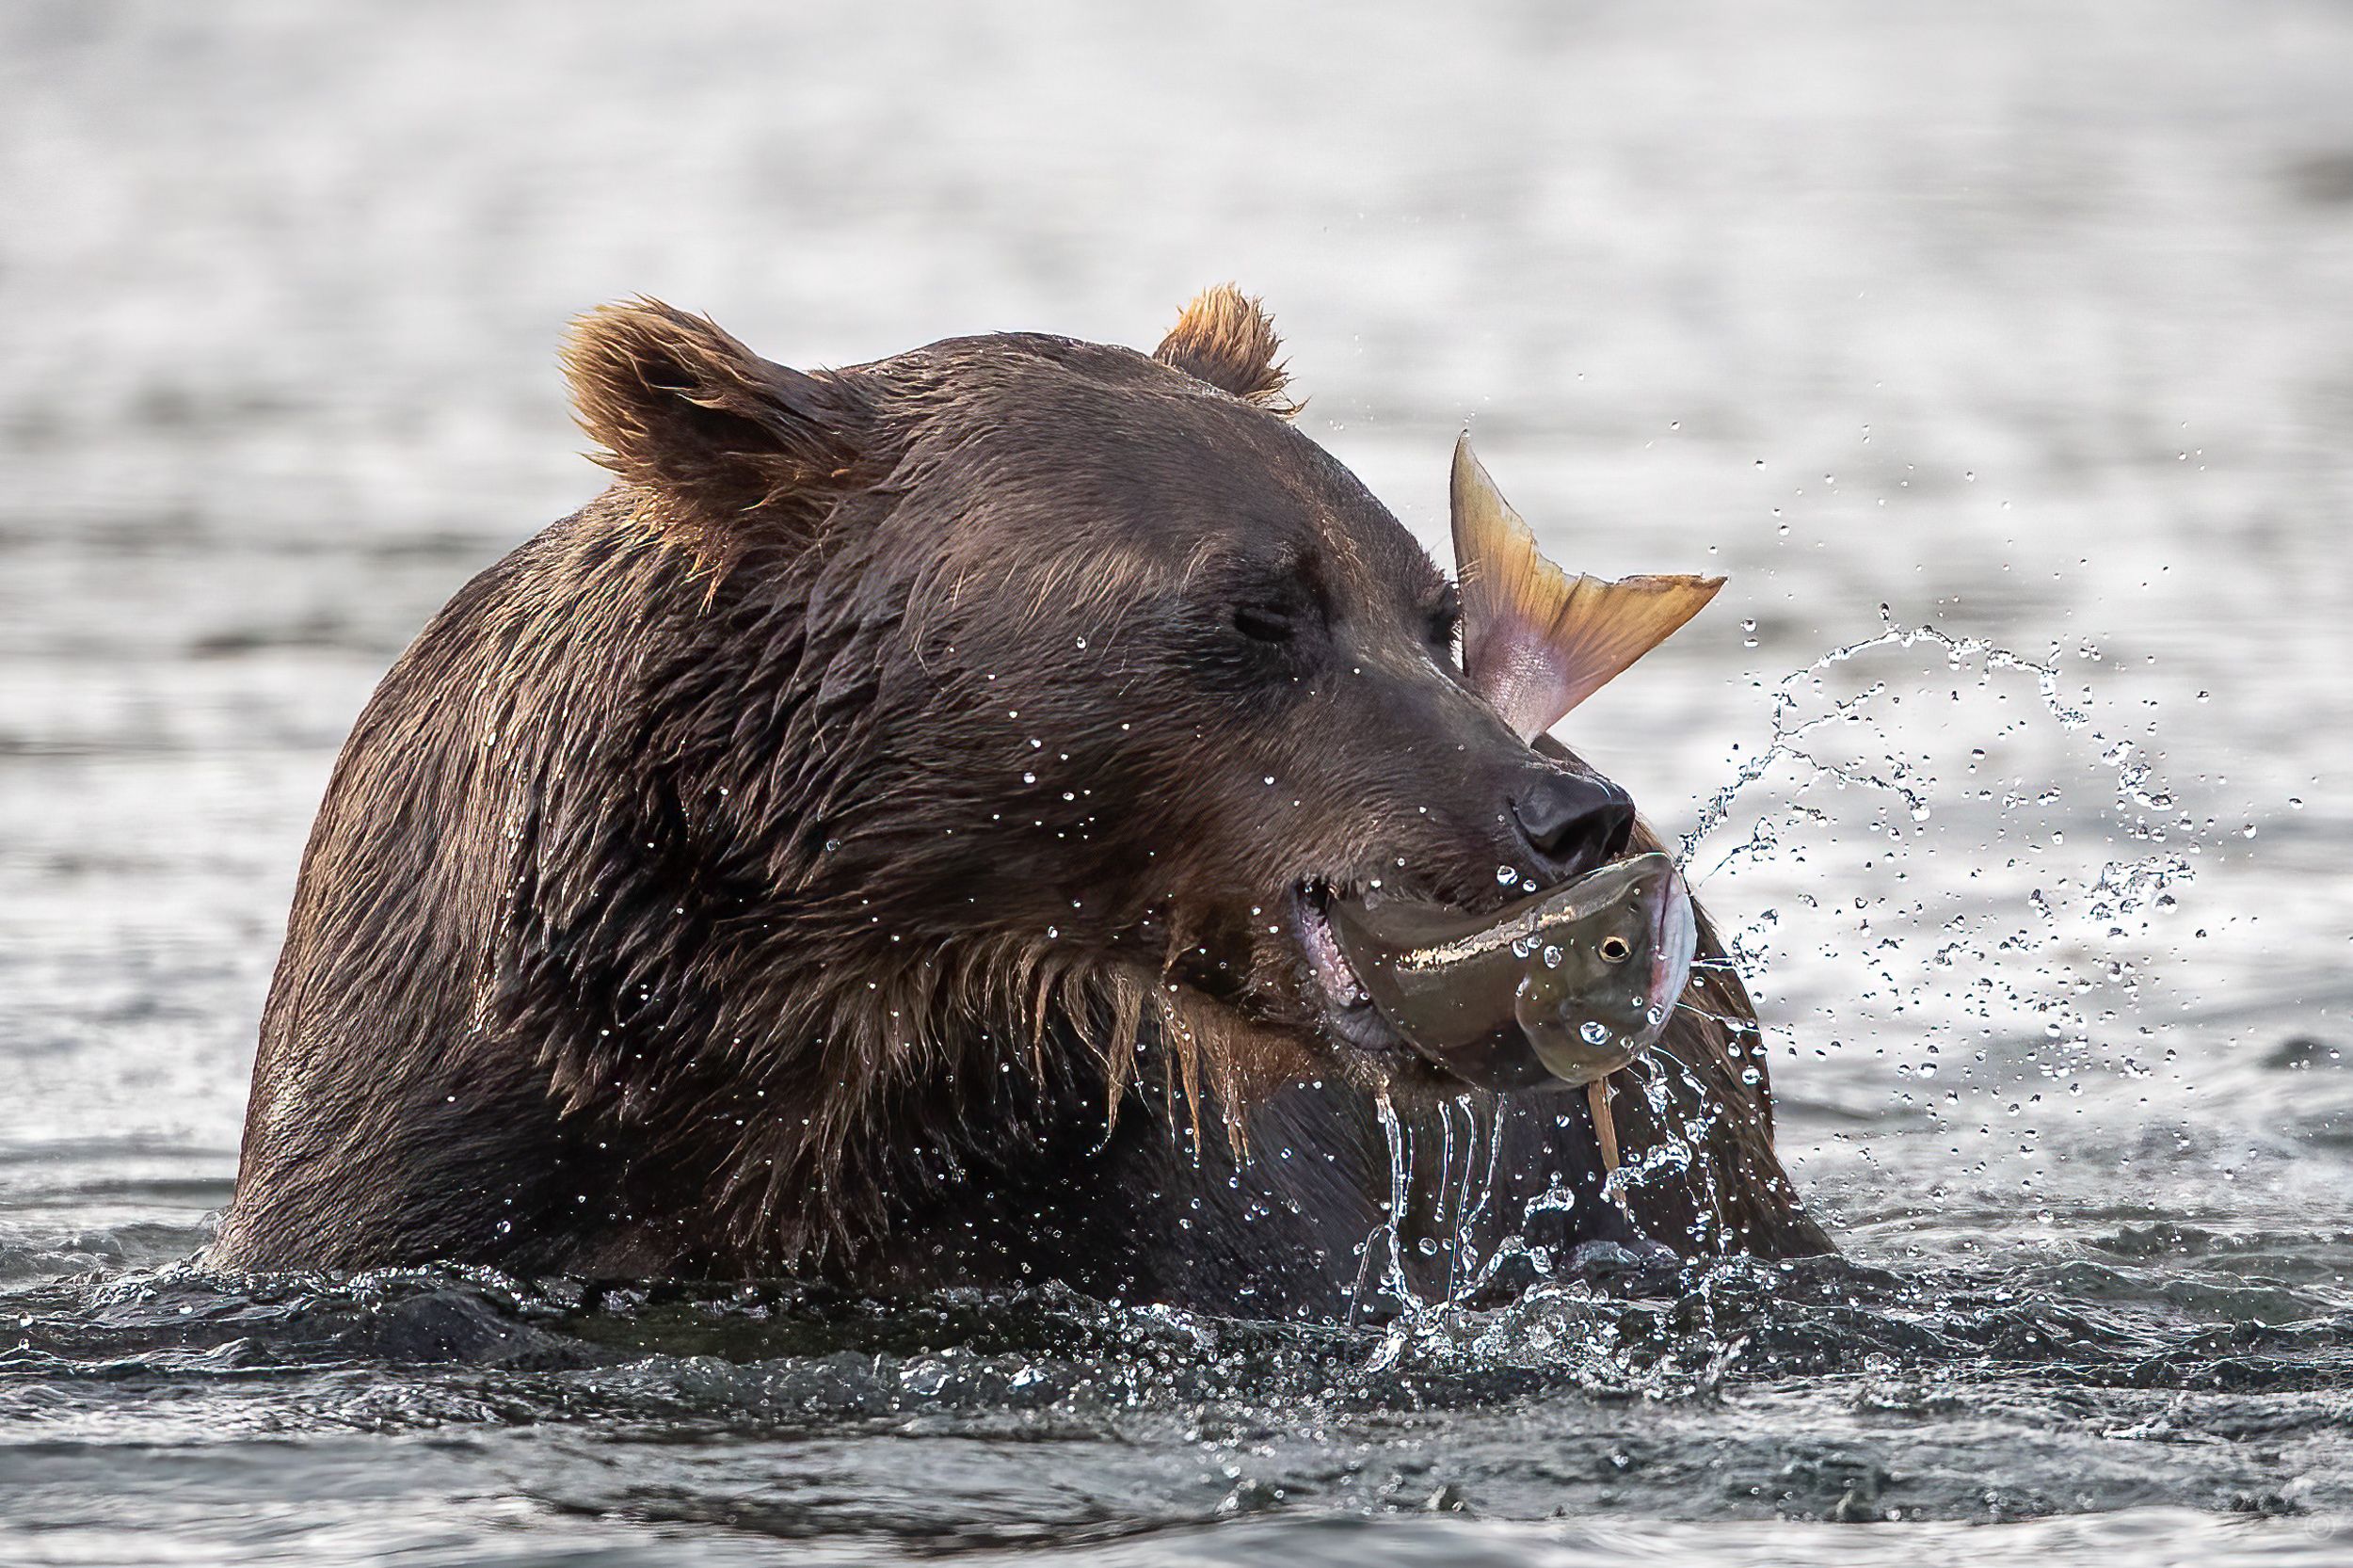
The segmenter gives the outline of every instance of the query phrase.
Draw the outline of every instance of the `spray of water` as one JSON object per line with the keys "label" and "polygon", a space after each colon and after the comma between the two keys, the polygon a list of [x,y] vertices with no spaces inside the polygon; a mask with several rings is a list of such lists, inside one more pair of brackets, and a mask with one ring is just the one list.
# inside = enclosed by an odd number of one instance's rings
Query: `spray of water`
{"label": "spray of water", "polygon": [[[2016,961],[2073,932],[2098,939],[2127,936],[2127,923],[2171,906],[2193,864],[2180,844],[2197,825],[2181,815],[2142,745],[2100,732],[2089,692],[2071,697],[2057,656],[2034,660],[1986,639],[1899,623],[1883,605],[1878,633],[1834,648],[1774,684],[1765,741],[1745,750],[1731,778],[1705,799],[1674,854],[1693,885],[1772,859],[1802,862],[1808,835],[1854,836],[1853,813],[1830,796],[1873,802],[1872,832],[1894,845],[1875,875],[1899,883],[1905,842],[1925,843],[1941,808],[1990,806],[1997,816],[2061,802],[2057,784],[2028,791],[2020,780],[1997,793],[1976,776],[1985,749],[1972,748],[1968,785],[1956,793],[1925,762],[1903,755],[1881,722],[1888,711],[1934,683],[1897,676],[1833,692],[1830,677],[1876,653],[1934,648],[1956,677],[1950,700],[2019,676],[2031,682],[2041,715],[2091,748],[2112,782],[2113,803],[2101,812],[2107,837],[2137,850],[2105,861],[2094,875],[2067,875],[2038,860],[2023,895],[1988,877],[1987,907],[1934,919],[1920,903],[1899,907],[1879,931],[1859,914],[1864,952],[1824,952],[1840,962],[1842,984],[1858,956],[1865,968],[1855,996],[1899,1015],[1913,1008],[1928,1054],[1945,1023],[1918,1016],[1936,984],[1977,1019],[1995,1019],[2001,1001],[2043,1020],[2044,1033],[2082,1054],[2090,1050],[2084,999],[2104,984],[2130,989],[2137,977],[2122,963],[2091,977]],[[1416,1291],[1401,1236],[1420,1157],[1411,1129],[1385,1100],[1379,1110],[1389,1147],[1390,1217],[1368,1240],[1359,1300],[1372,1282],[1399,1309],[1379,1358],[1384,1364],[1444,1334],[1444,1320],[1492,1281],[1505,1261],[1527,1256],[1542,1278],[1554,1263],[1519,1233],[1481,1244],[1495,1197],[1498,1145],[1493,1115],[1465,1101],[1440,1113],[1437,1206],[1423,1243],[1448,1249],[1440,1294]],[[1630,1077],[1670,1135],[1628,1155],[1603,1192],[1612,1202],[1642,1183],[1689,1174],[1712,1129],[1709,1117],[1686,1125],[1673,1118],[1673,1082],[1698,1089],[1689,1066],[1657,1051]],[[1781,916],[1769,907],[1732,936],[1733,967],[1756,978]],[[1801,904],[1864,913],[1887,902],[1883,885],[1868,899],[1833,888],[1800,895]],[[1574,1193],[1557,1187],[1529,1202],[1518,1233],[1542,1211],[1574,1206]],[[1934,945],[1916,974],[1898,979],[1899,961],[1926,932]],[[1748,833],[1708,856],[1701,852],[1746,812]],[[2028,995],[2038,984],[2057,991],[2057,1000]],[[1956,984],[1954,970],[1982,967]]]}
{"label": "spray of water", "polygon": [[[1801,766],[1809,775],[1798,793],[1822,781],[1866,789],[1897,798],[1913,823],[1925,823],[1934,814],[1929,792],[1935,781],[1917,776],[1910,766],[1891,756],[1878,771],[1822,758],[1812,748],[1812,737],[1834,725],[1857,723],[1889,686],[1878,680],[1849,697],[1830,700],[1822,712],[1805,712],[1807,692],[1819,690],[1823,673],[1879,649],[1929,645],[1943,649],[1947,666],[1959,672],[1975,666],[1981,685],[2002,672],[2022,672],[2033,678],[2042,706],[2063,730],[2087,731],[2101,749],[2101,760],[2114,770],[2118,808],[2136,837],[2162,841],[2163,829],[2139,813],[2170,811],[2175,802],[2156,780],[2153,763],[2132,742],[2108,739],[2090,729],[2091,713],[2064,696],[2057,664],[2035,661],[1980,637],[1958,637],[1933,627],[1897,624],[1885,604],[1880,606],[1882,630],[1873,636],[1833,649],[1779,681],[1773,690],[1768,744],[1753,750],[1730,780],[1704,803],[1675,856],[1687,873],[1700,844],[1723,825],[1739,798],[1784,762]],[[1829,814],[1793,800],[1781,816],[1768,815],[1747,840],[1725,853],[1696,882],[1737,861],[1771,854],[1783,820],[1828,823]]]}

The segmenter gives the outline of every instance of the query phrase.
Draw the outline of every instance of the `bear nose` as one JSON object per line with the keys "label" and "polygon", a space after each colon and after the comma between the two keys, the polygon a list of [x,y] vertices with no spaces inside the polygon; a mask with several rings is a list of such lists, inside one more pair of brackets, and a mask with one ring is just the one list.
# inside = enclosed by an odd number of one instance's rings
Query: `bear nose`
{"label": "bear nose", "polygon": [[1578,874],[1621,856],[1630,841],[1636,812],[1630,798],[1621,788],[1606,780],[1549,770],[1529,776],[1509,796],[1513,817],[1529,846],[1563,876]]}

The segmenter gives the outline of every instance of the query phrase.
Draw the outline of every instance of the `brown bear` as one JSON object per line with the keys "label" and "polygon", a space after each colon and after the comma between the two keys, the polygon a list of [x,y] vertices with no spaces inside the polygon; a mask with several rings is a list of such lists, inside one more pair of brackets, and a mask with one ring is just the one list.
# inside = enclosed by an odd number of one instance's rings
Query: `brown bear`
{"label": "brown bear", "polygon": [[1401,1233],[1455,1236],[1489,1256],[1508,1234],[1552,1251],[1593,1239],[1778,1256],[1827,1249],[1774,1158],[1765,1064],[1739,981],[1705,962],[1652,1066],[1616,1096],[1629,1178],[1606,1195],[1595,1129],[1580,1095],[1474,1096],[1324,992],[1301,947],[1318,901],[1378,879],[1472,909],[1498,904],[1497,867],[1552,884],[1647,842],[1625,796],[1549,740],[1525,744],[1465,680],[1448,580],[1357,479],[1292,424],[1275,334],[1256,303],[1224,288],[1196,299],[1155,353],[1016,332],[955,339],[842,371],[802,373],[760,358],[709,321],[646,300],[584,317],[565,354],[579,415],[617,483],[465,585],[389,671],[345,744],[311,839],[263,1026],[236,1192],[210,1258],[227,1270],[353,1269],[440,1259],[604,1276],[804,1276],[869,1290],[1056,1282],[1096,1295],[1268,1315],[1340,1313],[1360,1296],[1392,1202],[1391,1118],[1403,1141]]}

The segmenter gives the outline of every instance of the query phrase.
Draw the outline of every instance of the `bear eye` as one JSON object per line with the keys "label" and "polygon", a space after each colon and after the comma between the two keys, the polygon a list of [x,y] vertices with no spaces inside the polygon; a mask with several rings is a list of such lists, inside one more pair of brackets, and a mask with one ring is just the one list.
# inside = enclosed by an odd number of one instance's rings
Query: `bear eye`
{"label": "bear eye", "polygon": [[1253,641],[1273,645],[1288,644],[1293,640],[1296,632],[1296,621],[1292,612],[1278,606],[1245,603],[1235,605],[1230,616],[1235,629]]}

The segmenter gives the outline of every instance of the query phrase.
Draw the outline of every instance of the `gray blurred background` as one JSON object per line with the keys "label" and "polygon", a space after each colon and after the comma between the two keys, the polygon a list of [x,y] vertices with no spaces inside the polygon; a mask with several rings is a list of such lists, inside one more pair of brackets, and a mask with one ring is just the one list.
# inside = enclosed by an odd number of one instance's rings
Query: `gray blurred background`
{"label": "gray blurred background", "polygon": [[[1942,8],[1769,4],[1276,7],[89,4],[12,0],[0,20],[0,1273],[182,1255],[227,1194],[255,1022],[306,827],[342,734],[386,663],[463,579],[600,488],[568,423],[552,354],[574,312],[642,291],[711,314],[764,353],[800,366],[861,360],[955,332],[1028,328],[1149,346],[1200,285],[1229,279],[1266,297],[1287,338],[1308,428],[1441,552],[1447,448],[1467,422],[1502,485],[1573,568],[1729,571],[1719,606],[1566,727],[1674,830],[1761,732],[1769,684],[1893,615],[2045,656],[2172,779],[2199,874],[2168,924],[2075,914],[2023,968],[2069,974],[2064,1063],[2044,1055],[2035,982],[1981,954],[1933,996],[1928,889],[2001,936],[2035,889],[2065,902],[2127,844],[2094,746],[2037,718],[2031,680],[1987,717],[1880,704],[1881,731],[1936,778],[1937,817],[1883,842],[1883,808],[1837,793],[1827,851],[1726,872],[1707,896],[1780,952],[1759,978],[1799,1057],[1782,1069],[1797,1168],[1858,1238],[1920,1225],[1956,1127],[2059,1115],[2011,1090],[2067,1073],[2114,1094],[2086,1160],[2108,1160],[2152,1101],[2232,1152],[2344,1101],[2265,1085],[2244,1055],[2301,1035],[2345,1042],[2352,581],[2342,545],[2353,465],[2353,8],[2315,0]],[[1989,1042],[1996,1060],[1940,1113],[1911,1106],[1912,1055],[1940,1029]],[[2310,1145],[2285,1146],[2241,1194],[2291,1214],[2347,1174]],[[1969,751],[1988,748],[2039,815],[1972,814]],[[1976,978],[2025,999],[1989,1021],[1945,1004]],[[1888,983],[1922,1027],[1857,1000],[1889,933]],[[1995,1139],[2047,1198],[2079,1191],[2034,1162],[2033,1137]],[[1932,654],[1878,671],[1897,696],[1939,676]],[[2001,857],[2030,835],[2042,860],[2003,882]],[[2164,984],[2163,1003],[2115,981],[2115,965]]]}

